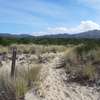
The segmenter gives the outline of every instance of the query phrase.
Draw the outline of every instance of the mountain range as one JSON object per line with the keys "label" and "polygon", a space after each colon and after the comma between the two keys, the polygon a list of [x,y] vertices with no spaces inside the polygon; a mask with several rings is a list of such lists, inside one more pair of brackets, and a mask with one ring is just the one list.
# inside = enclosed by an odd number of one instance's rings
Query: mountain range
{"label": "mountain range", "polygon": [[13,38],[28,38],[26,37],[30,38],[28,37],[34,37],[32,35],[24,34],[18,34],[20,35],[16,34],[4,33],[0,33],[0,37]]}
{"label": "mountain range", "polygon": [[90,39],[95,38],[100,38],[100,30],[90,30],[92,31],[88,31],[79,33],[71,34],[65,33],[61,34],[47,35],[42,36],[40,37],[51,38],[92,38]]}
{"label": "mountain range", "polygon": [[90,38],[90,39],[94,38],[92,39],[96,38],[96,39],[100,38],[100,30],[90,30],[92,31],[88,31],[79,33],[75,34],[77,33],[73,34],[64,33],[62,34],[55,34],[51,35],[53,34],[48,35],[36,36],[34,36],[26,34],[19,34],[21,35],[14,34],[4,33],[0,33],[0,37],[10,37],[14,38],[12,37],[23,38],[29,38],[33,37],[40,38]]}

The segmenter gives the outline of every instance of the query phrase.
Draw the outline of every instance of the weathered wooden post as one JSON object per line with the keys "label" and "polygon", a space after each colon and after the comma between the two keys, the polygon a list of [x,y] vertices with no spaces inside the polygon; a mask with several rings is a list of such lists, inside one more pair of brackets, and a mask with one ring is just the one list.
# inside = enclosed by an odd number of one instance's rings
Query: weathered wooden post
{"label": "weathered wooden post", "polygon": [[11,77],[14,78],[15,70],[16,58],[17,49],[18,48],[14,47],[12,49],[12,59],[11,72]]}

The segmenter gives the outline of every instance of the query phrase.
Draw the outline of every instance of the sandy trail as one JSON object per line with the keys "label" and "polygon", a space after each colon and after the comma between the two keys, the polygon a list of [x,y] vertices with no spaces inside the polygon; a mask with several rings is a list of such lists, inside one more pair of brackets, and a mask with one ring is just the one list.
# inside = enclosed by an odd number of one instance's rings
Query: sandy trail
{"label": "sandy trail", "polygon": [[[25,96],[25,100],[100,100],[100,93],[96,91],[97,90],[93,87],[90,87],[82,86],[78,84],[74,83],[70,83],[70,84],[65,82],[64,79],[65,81],[67,77],[66,76],[65,70],[62,68],[57,68],[56,70],[56,67],[58,67],[62,64],[63,60],[63,56],[62,55],[64,54],[60,53],[62,54],[57,54],[54,59],[51,60],[51,62],[44,63],[43,66],[43,67],[40,73],[40,80],[42,80],[39,88],[37,93],[35,93],[34,88],[27,92]],[[10,73],[11,61],[7,62],[3,62],[3,66],[0,69],[0,75],[5,75],[5,73],[9,74]],[[25,64],[25,69],[27,66],[27,64]],[[17,63],[17,66],[21,65]]]}
{"label": "sandy trail", "polygon": [[[25,99],[26,100],[33,100],[33,98],[35,98],[34,100],[36,99],[37,100],[100,100],[99,94],[98,92],[94,90],[95,89],[91,87],[81,86],[80,85],[75,83],[69,84],[64,82],[64,81],[66,78],[65,70],[63,68],[57,69],[54,68],[58,66],[62,63],[62,61],[63,59],[61,55],[58,56],[50,63],[45,64],[41,71],[41,80],[43,80],[43,82],[41,82],[41,87],[40,85],[39,93],[38,95],[42,96],[42,98],[38,98],[32,91],[27,93]],[[28,94],[30,95],[27,95]]]}

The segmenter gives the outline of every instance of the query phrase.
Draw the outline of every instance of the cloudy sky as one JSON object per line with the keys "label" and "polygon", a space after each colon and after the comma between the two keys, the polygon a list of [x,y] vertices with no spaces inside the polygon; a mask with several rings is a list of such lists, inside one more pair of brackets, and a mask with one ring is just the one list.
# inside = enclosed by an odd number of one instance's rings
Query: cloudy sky
{"label": "cloudy sky", "polygon": [[0,0],[0,33],[14,33],[21,34],[19,33],[38,35],[46,34],[67,33],[72,33],[70,34],[86,31],[96,29],[100,29],[100,0]]}

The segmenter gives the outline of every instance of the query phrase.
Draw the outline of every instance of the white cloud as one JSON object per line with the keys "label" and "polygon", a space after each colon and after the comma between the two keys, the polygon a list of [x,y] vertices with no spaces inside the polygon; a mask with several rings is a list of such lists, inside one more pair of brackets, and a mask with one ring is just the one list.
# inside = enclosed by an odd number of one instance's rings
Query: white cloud
{"label": "white cloud", "polygon": [[37,36],[38,36],[50,34],[51,33],[44,32],[40,31],[42,32],[34,32],[30,35]]}
{"label": "white cloud", "polygon": [[62,27],[48,28],[48,33],[53,33],[51,34],[60,33],[72,33],[70,34],[76,33],[83,32],[96,29],[99,30],[100,30],[100,25],[92,21],[81,21],[80,25],[77,26],[73,28]]}

